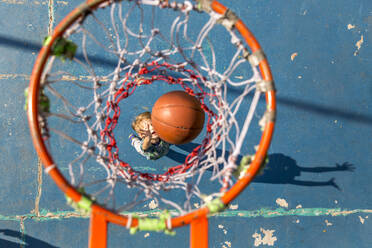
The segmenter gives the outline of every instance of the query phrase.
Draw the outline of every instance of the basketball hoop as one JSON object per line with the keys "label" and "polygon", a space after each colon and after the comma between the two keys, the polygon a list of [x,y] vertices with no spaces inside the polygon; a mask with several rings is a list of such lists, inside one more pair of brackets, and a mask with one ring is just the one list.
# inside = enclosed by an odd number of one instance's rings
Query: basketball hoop
{"label": "basketball hoop", "polygon": [[[274,84],[268,62],[259,44],[251,32],[235,14],[217,1],[207,0],[176,2],[165,0],[138,0],[134,1],[88,0],[72,11],[55,29],[53,34],[46,39],[33,68],[28,94],[27,106],[30,129],[35,148],[45,167],[45,172],[50,175],[69,200],[71,205],[91,217],[89,247],[106,247],[108,222],[123,226],[134,231],[161,231],[171,234],[175,228],[191,224],[190,247],[208,247],[208,217],[225,209],[253,179],[265,161],[274,130],[276,105]],[[184,91],[197,99],[206,115],[206,119],[202,141],[187,157],[184,163],[171,166],[163,173],[151,173],[140,171],[123,159],[116,130],[125,111],[121,106],[141,87],[149,87],[160,82]],[[163,211],[159,218],[136,217],[136,206],[152,200]],[[203,181],[216,185],[215,192],[204,192],[202,188]],[[169,26],[159,25],[158,19],[165,11]],[[185,192],[180,202],[176,202],[171,192]],[[233,52],[227,57],[221,52],[225,47]],[[104,58],[95,56],[104,52]]]}

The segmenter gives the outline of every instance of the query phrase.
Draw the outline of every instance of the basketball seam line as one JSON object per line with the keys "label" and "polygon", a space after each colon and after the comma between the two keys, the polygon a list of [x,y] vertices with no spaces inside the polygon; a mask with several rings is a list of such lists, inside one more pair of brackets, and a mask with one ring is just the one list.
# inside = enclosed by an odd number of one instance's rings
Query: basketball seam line
{"label": "basketball seam line", "polygon": [[157,119],[155,120],[167,126],[175,128],[179,128],[185,130],[196,130],[201,129],[204,127],[194,128],[186,128],[179,126],[180,127],[172,125],[171,125],[160,120],[156,117],[152,116],[152,118]]}
{"label": "basketball seam line", "polygon": [[171,107],[182,107],[189,108],[202,113],[206,113],[200,108],[198,108],[190,106],[186,106],[181,104],[178,105],[172,104],[168,105],[167,105],[160,107],[155,107],[153,110],[166,108]]}

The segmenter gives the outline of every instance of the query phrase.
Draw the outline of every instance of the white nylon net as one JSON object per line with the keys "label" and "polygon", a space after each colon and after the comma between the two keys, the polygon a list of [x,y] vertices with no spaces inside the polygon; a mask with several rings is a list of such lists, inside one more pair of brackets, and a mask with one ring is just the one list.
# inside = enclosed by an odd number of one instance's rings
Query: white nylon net
{"label": "white nylon net", "polygon": [[[108,7],[101,8],[81,18],[65,32],[64,38],[73,41],[78,47],[75,57],[71,60],[62,61],[54,56],[50,58],[42,76],[43,93],[50,99],[50,111],[41,113],[44,118],[44,133],[49,145],[49,150],[59,168],[75,187],[82,189],[101,204],[117,212],[134,211],[150,202],[161,209],[175,210],[173,214],[183,214],[200,206],[213,197],[219,196],[238,180],[232,175],[244,154],[254,154],[254,146],[258,144],[261,133],[259,122],[264,115],[266,106],[260,90],[256,90],[256,83],[262,80],[257,66],[248,59],[249,51],[239,34],[231,26],[231,21],[213,12],[206,14],[189,2],[169,3],[165,1],[142,0],[113,3]],[[198,98],[206,114],[206,124],[198,142],[183,164],[167,165],[166,171],[144,172],[130,162],[139,154],[120,144],[129,142],[119,134],[118,130],[131,129],[128,123],[134,116],[133,106],[126,105],[130,100],[140,102],[147,99],[137,99],[135,93],[141,89],[160,86],[167,90],[182,89]]]}

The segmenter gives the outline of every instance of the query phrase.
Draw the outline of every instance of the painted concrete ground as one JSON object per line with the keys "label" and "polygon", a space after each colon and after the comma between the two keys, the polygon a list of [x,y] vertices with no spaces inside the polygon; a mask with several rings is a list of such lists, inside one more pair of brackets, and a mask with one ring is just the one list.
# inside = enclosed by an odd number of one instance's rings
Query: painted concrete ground
{"label": "painted concrete ground", "polygon": [[[370,182],[372,158],[372,49],[371,45],[372,13],[372,2],[368,0],[340,1],[303,0],[299,1],[237,1],[220,1],[230,7],[245,21],[265,49],[273,71],[278,91],[278,113],[276,133],[270,150],[268,170],[254,181],[227,211],[210,219],[210,247],[372,247],[372,190]],[[27,86],[34,60],[44,37],[78,3],[71,1],[0,0],[0,82],[2,87],[0,101],[0,155],[0,247],[86,247],[88,238],[88,219],[82,217],[65,204],[64,197],[51,179],[41,173],[41,168],[31,142],[25,115],[23,90]],[[133,236],[120,227],[110,226],[109,247],[188,247],[188,228],[178,229],[175,238],[155,233],[139,233]]]}

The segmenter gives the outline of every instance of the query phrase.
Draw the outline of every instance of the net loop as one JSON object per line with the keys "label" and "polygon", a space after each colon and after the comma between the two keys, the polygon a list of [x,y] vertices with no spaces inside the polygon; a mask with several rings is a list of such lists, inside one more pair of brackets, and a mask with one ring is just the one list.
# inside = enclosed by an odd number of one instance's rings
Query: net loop
{"label": "net loop", "polygon": [[182,11],[187,14],[188,13],[193,9],[193,6],[191,2],[189,1],[185,1],[183,7],[182,6]]}

